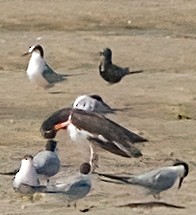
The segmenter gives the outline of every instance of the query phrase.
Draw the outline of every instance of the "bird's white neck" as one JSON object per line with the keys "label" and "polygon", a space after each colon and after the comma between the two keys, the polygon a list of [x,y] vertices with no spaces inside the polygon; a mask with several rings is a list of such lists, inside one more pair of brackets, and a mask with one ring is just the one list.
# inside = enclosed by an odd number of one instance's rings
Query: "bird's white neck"
{"label": "bird's white neck", "polygon": [[28,162],[26,162],[22,161],[21,167],[19,172],[22,174],[26,175],[30,175],[28,174],[34,175],[35,174],[36,176],[36,171],[32,163]]}

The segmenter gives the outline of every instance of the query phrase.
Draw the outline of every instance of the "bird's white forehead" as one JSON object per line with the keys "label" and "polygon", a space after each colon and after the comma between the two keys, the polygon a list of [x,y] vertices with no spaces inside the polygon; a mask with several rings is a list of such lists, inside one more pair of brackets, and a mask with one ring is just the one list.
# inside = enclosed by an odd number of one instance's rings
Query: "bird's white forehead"
{"label": "bird's white forehead", "polygon": [[73,104],[73,108],[76,108],[79,102],[88,96],[84,95],[80,95],[82,96],[77,97]]}
{"label": "bird's white forehead", "polygon": [[32,52],[35,47],[35,45],[34,45],[30,47],[28,51],[30,54]]}

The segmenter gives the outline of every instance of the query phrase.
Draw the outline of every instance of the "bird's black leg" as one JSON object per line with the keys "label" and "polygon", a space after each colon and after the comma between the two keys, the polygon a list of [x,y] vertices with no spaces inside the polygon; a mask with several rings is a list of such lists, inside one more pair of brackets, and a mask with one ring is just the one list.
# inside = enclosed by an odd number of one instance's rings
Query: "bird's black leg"
{"label": "bird's black leg", "polygon": [[154,198],[159,200],[160,198],[160,194],[159,193],[157,194],[153,194],[153,196]]}

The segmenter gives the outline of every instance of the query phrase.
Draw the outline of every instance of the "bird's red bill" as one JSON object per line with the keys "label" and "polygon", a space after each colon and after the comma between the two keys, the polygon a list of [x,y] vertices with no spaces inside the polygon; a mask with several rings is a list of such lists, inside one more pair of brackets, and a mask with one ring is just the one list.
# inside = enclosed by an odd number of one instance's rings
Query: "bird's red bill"
{"label": "bird's red bill", "polygon": [[67,122],[60,123],[55,125],[54,127],[55,131],[59,131],[58,130],[67,128],[68,124],[69,126],[69,121],[65,121]]}

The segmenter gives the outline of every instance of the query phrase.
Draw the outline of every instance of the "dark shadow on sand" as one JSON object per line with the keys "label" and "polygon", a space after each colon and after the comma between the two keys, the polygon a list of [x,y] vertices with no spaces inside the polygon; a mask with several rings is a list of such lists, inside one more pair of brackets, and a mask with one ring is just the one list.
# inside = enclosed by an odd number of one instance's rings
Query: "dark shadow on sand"
{"label": "dark shadow on sand", "polygon": [[16,174],[19,170],[20,169],[15,169],[15,170],[8,172],[0,172],[0,175],[10,175],[11,176]]}
{"label": "dark shadow on sand", "polygon": [[131,107],[126,107],[124,108],[112,108],[112,111],[115,112],[124,112],[134,109]]}
{"label": "dark shadow on sand", "polygon": [[51,92],[47,92],[50,94],[55,94],[53,95],[58,94],[66,94],[66,92],[60,91],[53,91]]}
{"label": "dark shadow on sand", "polygon": [[184,206],[171,204],[164,202],[155,201],[152,201],[148,202],[143,202],[131,203],[123,205],[115,206],[118,207],[128,207],[133,208],[142,207],[146,208],[159,207],[165,207],[172,208],[181,209],[185,209],[185,207]]}
{"label": "dark shadow on sand", "polygon": [[75,76],[86,75],[88,73],[78,73],[76,74],[59,74],[62,76],[66,78],[67,77],[71,77]]}

